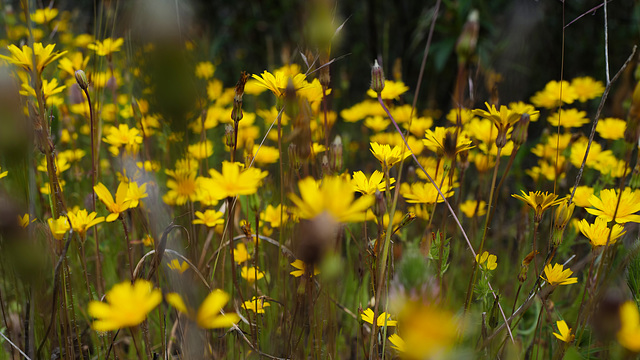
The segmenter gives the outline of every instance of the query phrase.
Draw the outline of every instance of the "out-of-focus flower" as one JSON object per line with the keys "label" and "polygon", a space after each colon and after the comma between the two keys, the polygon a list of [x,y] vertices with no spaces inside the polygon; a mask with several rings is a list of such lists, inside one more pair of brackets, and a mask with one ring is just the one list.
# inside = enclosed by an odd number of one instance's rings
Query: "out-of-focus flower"
{"label": "out-of-focus flower", "polygon": [[106,302],[92,301],[89,303],[88,310],[89,315],[97,319],[92,324],[93,329],[99,331],[107,331],[116,330],[122,328],[135,326],[144,321],[148,313],[156,307],[162,300],[162,292],[158,289],[154,289],[152,283],[138,278],[133,285],[129,280],[116,285],[105,294]]}
{"label": "out-of-focus flower", "polygon": [[69,222],[67,217],[63,216],[56,219],[51,218],[47,220],[49,227],[54,238],[58,240],[62,240],[67,232],[70,228]]}
{"label": "out-of-focus flower", "polygon": [[[307,265],[301,260],[297,259],[293,263],[289,264],[298,270],[291,271],[290,274],[294,276],[295,277],[299,277],[305,274],[306,268]],[[318,275],[321,271],[314,266],[313,273],[313,275]]]}
{"label": "out-of-focus flower", "polygon": [[181,261],[177,259],[174,259],[169,263],[167,265],[170,269],[179,273],[180,274],[184,273],[190,267],[188,263],[185,261],[181,262]]}
{"label": "out-of-focus flower", "polygon": [[640,211],[640,191],[631,189],[627,187],[622,193],[619,205],[617,205],[618,191],[614,189],[603,189],[600,193],[600,197],[593,195],[589,198],[589,202],[593,208],[586,208],[587,212],[602,218],[609,222],[613,220],[613,216],[617,209],[615,220],[616,223],[640,222],[640,215],[634,214]]}
{"label": "out-of-focus flower", "polygon": [[108,56],[115,52],[119,51],[124,42],[123,38],[118,38],[114,40],[110,38],[107,38],[102,41],[96,41],[95,43],[87,45],[87,48],[95,51],[98,56]]}
{"label": "out-of-focus flower", "polygon": [[[382,312],[377,318],[376,323],[378,327],[386,326],[389,327],[393,327],[397,325],[397,320],[391,320],[391,315],[386,313],[387,312]],[[362,312],[361,316],[362,320],[370,324],[373,324],[374,312],[371,308],[368,308]]]}

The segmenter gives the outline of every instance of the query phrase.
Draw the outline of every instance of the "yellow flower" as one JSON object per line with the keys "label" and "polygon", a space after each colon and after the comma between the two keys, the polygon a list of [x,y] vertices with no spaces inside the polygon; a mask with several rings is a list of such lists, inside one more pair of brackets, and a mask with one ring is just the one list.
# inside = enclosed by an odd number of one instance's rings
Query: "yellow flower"
{"label": "yellow flower", "polygon": [[49,227],[54,238],[58,240],[62,240],[67,232],[70,228],[69,221],[67,217],[63,216],[55,220],[51,218],[47,220]]}
{"label": "yellow flower", "polygon": [[34,13],[30,14],[31,18],[32,21],[37,24],[44,24],[54,19],[58,14],[58,9],[54,8],[50,8],[46,7],[48,8],[38,9]]}
{"label": "yellow flower", "polygon": [[513,102],[509,103],[509,109],[514,112],[521,114],[529,114],[530,118],[530,121],[534,122],[538,120],[539,118],[539,111],[535,110],[534,106],[520,101],[518,102]]}
{"label": "yellow flower", "polygon": [[[580,168],[587,150],[588,143],[588,139],[581,138],[573,143],[570,149],[570,159],[571,164],[577,168]],[[588,156],[587,155],[586,166],[593,167],[595,164],[596,159],[601,152],[602,148],[600,144],[593,142],[591,145]],[[551,159],[552,161],[555,159]]]}
{"label": "yellow flower", "polygon": [[[50,81],[45,79],[42,83],[42,90],[45,101],[51,96],[59,93],[63,91],[67,86],[59,86],[58,80],[54,78]],[[26,96],[30,95],[36,97],[35,90],[27,83],[22,83],[21,86],[24,90],[19,91],[20,94]]]}
{"label": "yellow flower", "polygon": [[192,170],[178,170],[174,171],[170,170],[166,170],[166,173],[173,179],[168,179],[166,185],[170,189],[163,198],[164,202],[170,205],[183,205],[188,201],[196,201],[199,189],[198,182],[196,178],[197,174],[196,169]]}
{"label": "yellow flower", "polygon": [[584,218],[579,224],[579,228],[582,234],[589,239],[593,247],[603,246],[607,244],[607,239],[609,239],[609,244],[615,243],[618,238],[625,234],[623,226],[616,224],[613,225],[612,229],[609,228],[605,219],[597,217],[594,223],[590,225]]}
{"label": "yellow flower", "polygon": [[180,295],[176,293],[168,293],[165,298],[167,302],[179,311],[183,313],[193,320],[195,320],[199,327],[206,329],[221,328],[227,328],[238,322],[240,318],[237,314],[231,313],[221,314],[221,310],[231,297],[221,289],[216,289],[209,294],[201,304],[197,312],[187,307]]}
{"label": "yellow flower", "polygon": [[214,75],[215,69],[214,65],[211,62],[208,61],[204,62],[199,62],[196,66],[195,73],[196,77],[204,79],[208,79],[212,77]]}
{"label": "yellow flower", "polygon": [[104,142],[112,145],[109,149],[111,153],[115,156],[119,155],[121,149],[123,146],[128,154],[137,154],[140,146],[143,142],[143,138],[140,134],[140,132],[136,127],[130,128],[125,124],[120,123],[118,127],[113,126],[109,126],[106,130],[107,135],[103,139]]}
{"label": "yellow flower", "polygon": [[459,118],[462,125],[465,125],[475,118],[475,116],[472,110],[464,108],[452,108],[446,116],[446,118],[449,122],[453,124],[457,124]]}
{"label": "yellow flower", "polygon": [[428,149],[435,152],[439,156],[445,156],[450,159],[453,159],[458,154],[473,147],[471,140],[464,134],[456,132],[455,127],[446,128],[442,127],[436,127],[435,130],[427,130],[423,142]]}
{"label": "yellow flower", "polygon": [[[589,199],[594,193],[594,188],[587,186],[578,186],[575,192],[574,196],[573,201],[577,206],[585,208],[590,206]],[[572,189],[569,193],[573,192],[573,187]]]}
{"label": "yellow flower", "polygon": [[303,73],[298,73],[294,75],[290,74],[285,71],[275,71],[275,75],[265,70],[260,76],[253,74],[252,77],[258,82],[254,83],[259,87],[265,88],[273,93],[276,97],[280,98],[284,96],[284,93],[290,78],[296,91],[300,90],[307,86],[306,77]]}
{"label": "yellow flower", "polygon": [[[397,321],[391,319],[391,315],[386,313],[387,312],[382,312],[377,318],[376,323],[378,327],[384,327],[382,326],[393,327],[397,325]],[[368,308],[362,312],[361,315],[362,320],[370,324],[373,324],[374,311],[370,308]]]}
{"label": "yellow flower", "polygon": [[387,115],[384,109],[380,105],[377,101],[369,100],[364,101],[354,105],[350,108],[345,109],[340,112],[340,115],[344,121],[349,122],[356,122],[365,118],[368,116],[385,116]]}
{"label": "yellow flower", "polygon": [[[586,208],[587,212],[602,218],[609,222],[613,220],[613,215],[616,208],[618,195],[616,189],[603,189],[600,193],[600,197],[593,195],[589,198],[589,202],[593,208]],[[622,193],[620,202],[616,216],[615,223],[640,222],[640,215],[633,215],[640,210],[640,191],[627,188]]]}
{"label": "yellow flower", "polygon": [[282,211],[282,206],[281,204],[276,207],[271,206],[273,205],[268,205],[264,212],[260,214],[260,218],[262,221],[269,222],[272,228],[280,227],[283,222],[288,220],[288,209],[285,207],[284,211]]}
{"label": "yellow flower", "polygon": [[243,266],[241,269],[241,277],[245,279],[247,282],[252,283],[265,277],[265,273],[261,271],[256,267],[251,267]]}
{"label": "yellow flower", "polygon": [[[406,200],[407,203],[426,203],[430,204],[443,202],[444,200],[439,194],[431,182],[427,183],[414,183],[410,185],[407,183],[402,183],[400,190],[400,192]],[[441,191],[448,198],[454,195],[453,187],[449,186],[447,180],[442,184]]]}
{"label": "yellow flower", "polygon": [[243,304],[243,308],[249,310],[254,311],[252,312],[260,314],[265,313],[265,312],[264,308],[270,306],[270,304],[261,297],[262,298],[257,298],[254,296],[251,300],[245,301]]}
{"label": "yellow flower", "polygon": [[482,216],[486,214],[486,201],[480,201],[479,205],[477,200],[468,200],[460,205],[460,210],[464,213],[466,217],[471,218],[475,216]]}
{"label": "yellow flower", "polygon": [[35,219],[30,219],[30,215],[28,213],[22,216],[18,215],[18,222],[21,227],[24,228],[28,227],[28,225],[37,220],[34,218]]}
{"label": "yellow flower", "polygon": [[102,41],[96,41],[95,43],[87,45],[87,48],[96,52],[98,56],[108,56],[115,52],[119,51],[124,42],[123,38],[119,38],[115,40],[107,38]]}
{"label": "yellow flower", "polygon": [[640,316],[637,305],[632,301],[626,301],[620,308],[620,329],[617,334],[618,342],[625,348],[634,353],[640,352]]}
{"label": "yellow flower", "polygon": [[9,45],[8,48],[11,53],[11,58],[0,54],[0,58],[4,59],[22,68],[27,71],[31,71],[33,67],[33,54],[35,53],[37,73],[41,74],[45,67],[65,54],[67,51],[53,53],[53,50],[56,44],[50,44],[43,48],[42,43],[34,43],[34,51],[28,45],[23,45],[21,49],[14,45]]}
{"label": "yellow flower", "polygon": [[[289,264],[298,270],[291,271],[290,274],[294,276],[294,277],[298,277],[303,276],[306,270],[306,264],[301,260],[297,259],[293,263]],[[321,271],[314,266],[313,273],[313,275],[318,275]]]}
{"label": "yellow flower", "polygon": [[422,137],[425,132],[432,127],[433,123],[433,119],[430,117],[421,117],[419,118],[414,118],[409,125],[409,122],[403,124],[403,128],[408,129],[414,135],[418,137]]}
{"label": "yellow flower", "polygon": [[535,214],[534,218],[537,223],[541,220],[543,212],[552,206],[554,206],[562,202],[564,199],[557,199],[558,195],[550,194],[547,192],[542,193],[541,191],[531,192],[530,191],[528,195],[521,189],[522,195],[512,194],[512,197],[516,198],[523,201],[534,210]]}
{"label": "yellow flower", "polygon": [[577,96],[577,99],[581,102],[585,102],[588,100],[593,99],[598,97],[604,93],[605,88],[602,82],[594,80],[592,77],[586,76],[582,77],[574,78],[571,83],[571,86],[574,90]]}
{"label": "yellow flower", "polygon": [[254,145],[251,150],[251,153],[256,163],[261,164],[269,164],[276,163],[279,158],[279,150],[275,147],[263,145],[259,147],[258,145]]}
{"label": "yellow flower", "polygon": [[547,264],[544,269],[544,274],[546,278],[541,275],[539,276],[553,286],[562,285],[568,285],[577,283],[578,280],[577,277],[569,277],[574,273],[568,268],[564,269],[562,264],[554,264],[556,265]]}
{"label": "yellow flower", "polygon": [[626,126],[626,121],[616,118],[606,118],[598,121],[596,128],[596,130],[600,136],[604,139],[611,140],[616,140],[624,138],[624,133]]}
{"label": "yellow flower", "polygon": [[561,127],[568,128],[580,127],[583,125],[591,121],[586,117],[586,111],[579,111],[576,109],[561,109],[559,113],[557,112],[549,116],[547,120],[551,125],[557,127],[559,123]]}
{"label": "yellow flower", "polygon": [[392,343],[391,348],[401,353],[404,353],[406,348],[404,340],[397,334],[393,334],[387,339]]}
{"label": "yellow flower", "polygon": [[170,269],[175,271],[179,273],[179,274],[183,274],[188,268],[189,270],[189,264],[185,261],[181,262],[181,261],[177,259],[174,259],[169,263],[167,265]]}
{"label": "yellow flower", "polygon": [[7,171],[2,172],[1,170],[1,166],[0,169],[0,179],[6,177],[8,175],[8,171]]}
{"label": "yellow flower", "polygon": [[337,222],[357,222],[364,221],[365,212],[374,202],[374,197],[371,195],[363,195],[359,199],[355,199],[353,185],[349,182],[339,177],[325,177],[320,186],[313,177],[308,177],[299,181],[298,184],[301,198],[292,193],[288,196],[297,207],[299,211],[298,216],[303,219],[312,219],[324,212],[328,212]]}
{"label": "yellow flower", "polygon": [[[354,190],[362,193],[366,195],[374,195],[377,189],[382,192],[385,191],[386,186],[386,182],[384,179],[384,173],[377,170],[375,170],[368,180],[366,176],[362,171],[357,171],[353,173],[353,177],[352,182]],[[395,187],[391,184],[395,183],[395,179],[390,177],[389,182],[390,186],[389,191]]]}
{"label": "yellow flower", "polygon": [[571,332],[572,329],[568,327],[565,321],[561,320],[556,322],[556,323],[559,333],[553,332],[553,335],[560,340],[566,343],[571,343],[575,337]]}
{"label": "yellow flower", "polygon": [[155,242],[151,234],[146,234],[141,240],[144,246],[150,247],[154,247],[154,244]]}
{"label": "yellow flower", "polygon": [[69,55],[61,58],[59,61],[58,67],[64,71],[71,76],[75,76],[75,71],[82,70],[86,69],[90,58],[89,56],[84,57],[81,51],[72,53],[73,54]]}
{"label": "yellow flower", "polygon": [[96,217],[98,213],[94,212],[88,213],[87,209],[79,209],[76,211],[69,211],[68,216],[72,227],[74,231],[78,232],[81,238],[84,238],[87,230],[91,227],[105,221],[105,217]]}
{"label": "yellow flower", "polygon": [[241,264],[245,262],[251,258],[244,243],[239,243],[236,247],[233,254],[234,258],[234,260],[237,264]]}
{"label": "yellow flower", "polygon": [[381,132],[387,129],[387,128],[391,123],[391,121],[381,116],[373,116],[371,117],[367,117],[364,122],[364,125],[375,132]]}
{"label": "yellow flower", "polygon": [[222,172],[218,172],[214,168],[209,171],[211,178],[203,178],[202,186],[219,199],[242,195],[248,195],[256,193],[261,182],[269,173],[253,167],[240,171],[243,165],[237,162],[232,163],[224,161],[222,165]]}
{"label": "yellow flower", "polygon": [[401,356],[411,359],[429,359],[442,358],[445,352],[453,346],[458,338],[458,322],[452,313],[446,310],[433,305],[427,305],[415,302],[409,302],[403,308],[399,316],[399,325],[401,332],[404,345],[404,352]]}
{"label": "yellow flower", "polygon": [[89,303],[88,310],[89,315],[97,319],[92,323],[92,328],[97,331],[107,331],[116,330],[122,328],[135,326],[144,321],[148,313],[156,307],[162,300],[162,292],[158,289],[154,289],[152,283],[145,280],[139,279],[132,285],[129,280],[116,285],[105,294],[106,302],[92,301]]}
{"label": "yellow flower", "polygon": [[213,227],[224,224],[224,214],[219,211],[208,209],[204,213],[199,211],[195,211],[195,215],[198,219],[193,219],[193,224],[202,224],[208,227]]}
{"label": "yellow flower", "polygon": [[[402,81],[385,80],[384,84],[384,88],[381,93],[382,100],[391,100],[399,98],[399,96],[408,91],[409,87],[405,85]],[[371,89],[368,88],[367,95],[373,98],[377,98],[377,93]]]}
{"label": "yellow flower", "polygon": [[567,104],[573,103],[578,97],[576,92],[569,82],[563,80],[562,82],[554,81],[547,83],[543,91],[539,91],[531,98],[531,102],[536,106],[551,109],[559,106],[563,102]]}
{"label": "yellow flower", "polygon": [[479,265],[484,269],[488,270],[492,270],[496,269],[497,265],[497,256],[492,254],[490,254],[486,251],[485,251],[481,254],[477,254],[476,256],[476,260],[478,264]]}
{"label": "yellow flower", "polygon": [[[490,105],[485,101],[485,105],[489,111],[487,111],[480,109],[473,110],[474,114],[488,119],[492,121],[498,130],[499,133],[503,132],[506,134],[507,130],[514,124],[519,120],[522,114],[510,109],[504,105],[500,106],[500,110],[498,111],[495,105]],[[535,115],[539,113],[538,111],[534,111],[534,113],[528,115]]]}
{"label": "yellow flower", "polygon": [[370,142],[372,154],[376,157],[384,169],[393,167],[394,165],[410,155],[412,153],[403,145],[401,146],[397,145],[392,148],[387,144],[382,145],[376,142]]}
{"label": "yellow flower", "polygon": [[128,185],[128,190],[126,200],[130,201],[129,208],[136,208],[139,204],[139,200],[148,197],[146,190],[147,183],[143,183],[140,187],[135,181],[130,181]]}
{"label": "yellow flower", "polygon": [[130,208],[130,202],[127,198],[129,187],[126,182],[120,182],[120,183],[116,192],[115,202],[111,194],[104,184],[100,183],[94,186],[94,190],[98,198],[106,205],[107,209],[111,214],[106,217],[106,222],[112,222],[119,218],[120,213],[125,211]]}
{"label": "yellow flower", "polygon": [[192,145],[188,145],[188,153],[194,158],[200,160],[209,158],[213,153],[213,143],[209,140],[205,140],[207,141],[197,143]]}

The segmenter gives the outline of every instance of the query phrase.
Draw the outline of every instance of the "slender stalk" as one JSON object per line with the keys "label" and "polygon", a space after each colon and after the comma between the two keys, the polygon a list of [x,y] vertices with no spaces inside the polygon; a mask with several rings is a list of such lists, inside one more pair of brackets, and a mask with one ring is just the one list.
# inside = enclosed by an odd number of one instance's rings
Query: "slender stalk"
{"label": "slender stalk", "polygon": [[134,272],[133,257],[131,243],[129,237],[129,231],[123,216],[122,217],[122,213],[119,217],[121,221],[124,230],[125,238],[124,236],[125,241],[125,245],[126,251],[128,255],[130,272],[130,279],[133,284],[134,278]]}
{"label": "slender stalk", "polygon": [[[497,149],[496,162],[492,179],[488,204],[487,214],[485,220],[485,224],[479,249],[477,253],[482,254],[489,226],[490,226],[494,212],[494,208],[493,204],[495,192],[495,187],[500,160],[500,156],[502,148],[498,147]],[[469,310],[476,278],[478,263],[474,261],[466,296],[465,307],[465,314]]]}

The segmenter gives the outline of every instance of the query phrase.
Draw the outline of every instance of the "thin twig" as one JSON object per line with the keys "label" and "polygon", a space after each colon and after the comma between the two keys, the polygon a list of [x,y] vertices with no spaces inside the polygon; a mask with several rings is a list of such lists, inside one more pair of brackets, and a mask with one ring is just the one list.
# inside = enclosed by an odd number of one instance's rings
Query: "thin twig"
{"label": "thin twig", "polygon": [[591,145],[595,135],[596,129],[600,115],[605,103],[612,85],[626,68],[632,60],[635,55],[637,49],[637,45],[634,45],[632,52],[620,69],[606,86],[605,90],[603,94],[594,119],[589,139],[583,160],[581,165],[573,188],[567,206],[571,204],[575,194],[577,188],[580,182],[584,169]]}

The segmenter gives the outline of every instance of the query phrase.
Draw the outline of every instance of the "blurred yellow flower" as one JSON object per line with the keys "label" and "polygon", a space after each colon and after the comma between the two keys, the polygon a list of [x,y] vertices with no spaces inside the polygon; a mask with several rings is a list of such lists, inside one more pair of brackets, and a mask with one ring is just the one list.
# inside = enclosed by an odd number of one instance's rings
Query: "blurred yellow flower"
{"label": "blurred yellow flower", "polygon": [[[290,274],[294,276],[294,277],[298,277],[303,276],[306,270],[306,264],[301,260],[297,259],[293,263],[289,264],[298,270],[291,271]],[[313,273],[314,276],[319,274],[320,272],[321,271],[314,266]]]}
{"label": "blurred yellow flower", "polygon": [[186,270],[188,270],[190,266],[189,265],[186,261],[181,262],[179,259],[173,259],[172,261],[167,264],[167,265],[170,269],[179,273],[179,274],[183,274]]}
{"label": "blurred yellow flower", "polygon": [[271,205],[267,205],[265,209],[260,215],[261,221],[268,222],[272,228],[280,227],[283,221],[287,221],[289,217],[288,214],[288,210],[285,206],[284,212],[280,203],[276,208]]}
{"label": "blurred yellow flower", "polygon": [[[408,203],[425,203],[430,204],[443,202],[444,200],[440,195],[435,187],[432,183],[421,183],[417,182],[409,185],[408,183],[401,183],[400,192]],[[454,189],[446,181],[443,182],[440,191],[448,198],[454,195]]]}
{"label": "blurred yellow flower", "polygon": [[214,75],[215,69],[214,65],[211,62],[208,61],[204,62],[200,62],[196,65],[195,72],[196,77],[204,79],[208,79],[210,78]]}
{"label": "blurred yellow flower", "polygon": [[118,156],[121,150],[123,147],[127,154],[134,155],[138,153],[140,145],[143,141],[143,137],[138,129],[134,127],[130,128],[125,124],[120,123],[118,127],[112,126],[107,127],[106,132],[107,135],[102,139],[106,143],[112,145],[109,149],[113,156]]}
{"label": "blurred yellow flower", "polygon": [[102,41],[97,41],[94,43],[87,45],[87,48],[96,52],[98,56],[108,56],[115,52],[119,51],[124,42],[123,38],[118,38],[114,40],[110,38],[107,38]]}
{"label": "blurred yellow flower", "polygon": [[560,112],[556,112],[550,115],[547,120],[552,126],[557,127],[559,123],[563,128],[575,128],[580,127],[585,124],[589,123],[591,121],[585,116],[587,115],[585,111],[579,111],[576,109],[561,109]]}
{"label": "blurred yellow flower", "polygon": [[62,216],[56,219],[51,218],[47,220],[50,229],[53,236],[56,240],[62,240],[67,232],[70,228],[69,221],[66,216]]}
{"label": "blurred yellow flower", "polygon": [[144,321],[148,313],[154,309],[162,300],[162,292],[158,289],[154,289],[152,283],[146,280],[139,279],[132,285],[129,280],[116,285],[105,295],[106,302],[96,301],[90,301],[88,308],[88,314],[97,319],[92,323],[92,328],[97,331],[107,331],[116,330],[122,328],[135,326]]}
{"label": "blurred yellow flower", "polygon": [[196,169],[192,170],[167,170],[164,172],[172,178],[167,180],[166,184],[169,190],[163,197],[164,202],[170,205],[183,205],[188,201],[196,201],[198,196],[199,186],[196,178],[197,174]]}
{"label": "blurred yellow flower", "polygon": [[18,222],[21,227],[24,228],[28,227],[28,225],[37,220],[35,218],[31,219],[30,220],[30,215],[27,213],[22,216],[18,215]]}
{"label": "blurred yellow flower", "polygon": [[204,210],[204,213],[196,210],[195,215],[198,218],[193,220],[193,224],[202,224],[208,227],[213,227],[224,224],[224,215],[222,212],[210,209]]}
{"label": "blurred yellow flower", "polygon": [[[391,315],[386,313],[387,312],[382,312],[377,318],[376,323],[378,327],[388,326],[386,327],[393,327],[397,325],[397,320],[391,320]],[[369,324],[373,324],[374,312],[371,308],[368,308],[361,313],[361,319]]]}
{"label": "blurred yellow flower", "polygon": [[260,314],[265,313],[264,307],[270,307],[270,303],[266,302],[263,297],[257,299],[254,295],[251,300],[245,301],[244,302],[242,306],[245,309],[253,311],[255,313]]}
{"label": "blurred yellow flower", "polygon": [[269,173],[253,167],[242,170],[243,165],[237,162],[232,163],[225,161],[222,164],[222,171],[219,172],[214,169],[210,169],[209,173],[212,178],[203,178],[202,185],[206,189],[219,199],[242,195],[250,195],[256,193],[261,182]]}
{"label": "blurred yellow flower", "polygon": [[340,177],[325,177],[322,181],[321,185],[311,177],[307,177],[298,182],[300,197],[292,193],[288,196],[298,208],[298,216],[303,219],[312,219],[324,212],[329,213],[337,222],[357,222],[364,221],[365,212],[374,202],[374,197],[371,195],[364,195],[355,200],[353,185],[348,181]]}
{"label": "blurred yellow flower", "polygon": [[1,170],[3,169],[0,167],[0,179],[6,177],[8,175],[8,171],[6,171],[2,172]]}
{"label": "blurred yellow flower", "polygon": [[199,142],[195,144],[188,146],[188,154],[194,158],[200,160],[206,159],[213,155],[213,145],[210,140],[206,140],[203,142]]}
{"label": "blurred yellow flower", "polygon": [[596,128],[597,133],[604,139],[611,140],[616,140],[624,138],[624,133],[626,126],[626,121],[616,118],[606,118],[598,121]]}
{"label": "blurred yellow flower", "polygon": [[46,7],[48,8],[38,9],[34,12],[36,13],[31,13],[30,16],[32,21],[37,24],[44,24],[54,19],[58,14],[58,9],[54,8],[50,8]]}
{"label": "blurred yellow flower", "polygon": [[139,205],[139,201],[144,198],[149,197],[146,191],[147,183],[143,183],[140,187],[135,181],[130,181],[128,184],[128,190],[126,200],[130,201],[129,206],[131,208],[135,208]]}
{"label": "blurred yellow flower", "polygon": [[468,200],[461,204],[460,205],[460,210],[464,213],[466,217],[471,218],[475,216],[482,216],[486,214],[486,201],[480,201],[478,205],[478,200]]}
{"label": "blurred yellow flower", "polygon": [[[409,87],[407,86],[401,81],[385,80],[384,84],[384,88],[381,93],[382,100],[391,100],[399,98],[399,96],[403,94],[409,90]],[[371,89],[367,89],[367,95],[373,98],[377,98],[377,93]]]}
{"label": "blurred yellow flower", "polygon": [[557,107],[563,102],[567,104],[573,103],[578,97],[576,92],[569,82],[563,80],[562,82],[555,81],[551,81],[545,85],[544,90],[537,92],[531,99],[531,101],[535,106],[550,109]]}
{"label": "blurred yellow flower", "polygon": [[397,334],[393,334],[387,339],[392,343],[391,348],[401,353],[405,352],[406,347],[405,344],[404,340],[396,333]]}
{"label": "blurred yellow flower", "polygon": [[247,282],[252,283],[263,278],[264,278],[265,274],[262,270],[261,272],[257,267],[251,267],[243,266],[241,269],[241,277],[247,281]]}
{"label": "blurred yellow flower", "polygon": [[632,301],[626,301],[620,308],[619,318],[621,326],[617,334],[618,342],[625,348],[634,353],[640,353],[640,315],[636,303]]}
{"label": "blurred yellow flower", "polygon": [[300,90],[307,86],[306,77],[304,74],[300,73],[294,74],[296,75],[289,74],[285,71],[275,71],[275,75],[265,70],[260,76],[253,74],[252,76],[257,82],[254,84],[271,91],[275,96],[279,98],[283,97],[290,78],[291,79],[293,86],[296,91]]}
{"label": "blurred yellow flower", "polygon": [[521,114],[529,114],[530,118],[530,121],[534,122],[538,120],[539,118],[539,111],[536,110],[533,105],[525,103],[521,101],[517,102],[513,102],[509,103],[509,109],[514,112]]}
{"label": "blurred yellow flower", "polygon": [[251,258],[244,243],[238,243],[235,248],[233,254],[234,260],[237,264],[241,264],[245,262]]}
{"label": "blurred yellow flower", "polygon": [[574,90],[577,96],[578,101],[582,102],[586,102],[588,100],[593,99],[598,97],[604,93],[605,88],[602,82],[594,80],[592,77],[587,76],[583,77],[579,77],[572,79],[571,86]]}

